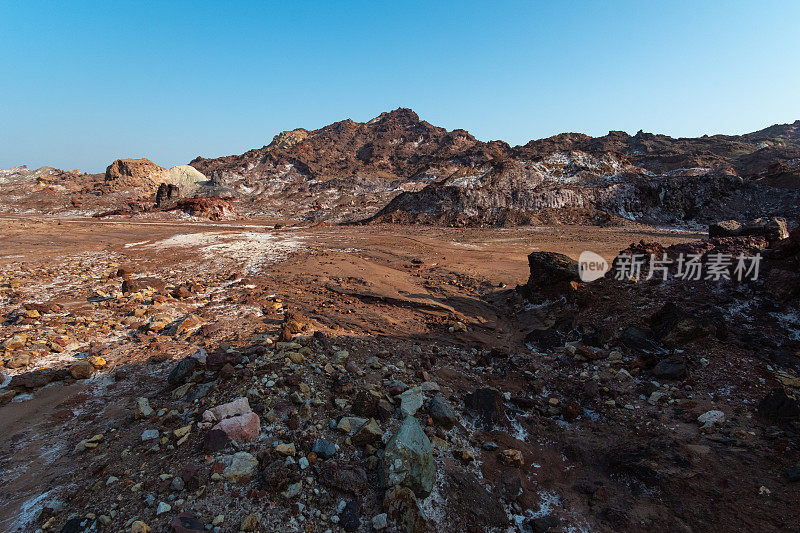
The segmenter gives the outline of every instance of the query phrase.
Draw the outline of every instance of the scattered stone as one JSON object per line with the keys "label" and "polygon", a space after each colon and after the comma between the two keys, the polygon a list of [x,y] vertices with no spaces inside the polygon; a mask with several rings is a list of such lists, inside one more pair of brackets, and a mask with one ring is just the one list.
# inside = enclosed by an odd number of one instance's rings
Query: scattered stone
{"label": "scattered stone", "polygon": [[424,533],[428,529],[426,521],[413,491],[407,487],[401,486],[395,486],[388,489],[384,498],[384,509],[391,520],[398,524],[399,530],[408,533]]}
{"label": "scattered stone", "polygon": [[203,321],[198,317],[196,315],[190,314],[180,322],[176,328],[176,335],[183,336],[190,335],[199,329],[203,325]]}
{"label": "scattered stone", "polygon": [[430,493],[436,478],[436,465],[433,458],[433,448],[430,441],[417,420],[410,416],[405,418],[400,428],[387,444],[384,454],[384,466],[383,473],[386,487],[401,485],[411,488],[418,497],[427,497]]}
{"label": "scattered stone", "polygon": [[704,413],[697,418],[697,421],[702,424],[701,430],[710,430],[717,426],[721,425],[725,422],[726,418],[725,413],[719,410],[711,410]]}
{"label": "scattered stone", "polygon": [[97,356],[92,356],[87,359],[88,364],[89,362],[95,370],[99,370],[107,366],[107,361],[103,357]]}
{"label": "scattered stone", "polygon": [[340,432],[348,434],[351,436],[355,434],[362,426],[368,422],[368,420],[363,418],[355,417],[342,417],[338,423],[337,428]]}
{"label": "scattered stone", "polygon": [[326,485],[343,491],[357,494],[364,490],[367,486],[367,475],[366,470],[361,466],[341,463],[332,460],[321,463],[319,466],[320,482]]}
{"label": "scattered stone", "polygon": [[212,429],[205,434],[203,442],[203,447],[205,451],[214,453],[227,447],[230,443],[230,439],[225,431],[218,429]]}
{"label": "scattered stone", "polygon": [[325,459],[333,457],[337,452],[337,448],[336,444],[328,440],[324,439],[317,439],[314,443],[312,448],[312,452]]}
{"label": "scattered stone", "polygon": [[137,401],[137,418],[148,418],[153,417],[154,411],[150,405],[148,399],[144,397],[140,397]]}
{"label": "scattered stone", "polygon": [[457,416],[452,406],[446,398],[440,393],[436,393],[428,404],[428,411],[431,417],[436,424],[446,430],[449,430],[453,428],[457,420]]}
{"label": "scattered stone", "polygon": [[24,333],[20,333],[14,335],[5,341],[3,345],[4,348],[9,351],[19,349],[24,347],[27,341],[27,337]]}
{"label": "scattered stone", "polygon": [[242,415],[229,418],[223,420],[214,426],[213,430],[218,430],[222,431],[227,435],[229,439],[238,442],[252,442],[256,440],[260,433],[260,417],[256,414],[251,412]]}
{"label": "scattered stone", "polygon": [[302,490],[302,481],[295,483],[288,486],[287,490],[281,493],[283,497],[287,499],[291,499],[295,498],[301,494]]}
{"label": "scattered stone", "polygon": [[96,448],[103,439],[105,435],[101,434],[97,434],[88,439],[84,439],[77,444],[72,453],[79,453],[83,451],[88,449],[92,449]]}
{"label": "scattered stone", "polygon": [[252,455],[246,452],[238,452],[232,455],[228,455],[218,458],[224,467],[222,474],[225,479],[234,482],[241,482],[246,483],[254,476],[258,469],[258,460]]}
{"label": "scattered stone", "polygon": [[232,401],[204,411],[202,417],[204,422],[209,423],[215,423],[221,420],[253,412],[246,397],[241,397]]}
{"label": "scattered stone", "polygon": [[243,520],[239,528],[242,532],[253,532],[257,530],[259,524],[258,517],[254,514],[248,514]]}
{"label": "scattered stone", "polygon": [[498,460],[503,464],[514,467],[519,468],[524,467],[524,460],[522,452],[518,450],[512,449],[507,449],[498,454]]}
{"label": "scattered stone", "polygon": [[136,520],[131,525],[131,533],[150,533],[151,529],[145,522]]}
{"label": "scattered stone", "polygon": [[339,514],[339,524],[345,531],[352,532],[357,530],[360,524],[360,505],[357,499],[351,499],[346,504],[343,510]]}
{"label": "scattered stone", "polygon": [[373,444],[381,439],[383,432],[378,422],[374,419],[370,419],[367,423],[363,424],[359,430],[355,434],[352,439],[353,443],[363,446]]}
{"label": "scattered stone", "polygon": [[665,359],[658,362],[652,370],[653,375],[658,378],[667,379],[677,379],[686,375],[686,365],[681,361],[673,359]]}
{"label": "scattered stone", "polygon": [[180,513],[171,520],[170,525],[170,533],[200,533],[205,531],[205,527],[203,523],[196,518],[192,513]]}
{"label": "scattered stone", "polygon": [[412,416],[416,413],[418,409],[422,407],[424,398],[421,389],[417,387],[407,389],[407,390],[400,394],[399,397],[401,402],[400,409],[403,416]]}
{"label": "scattered stone", "polygon": [[505,408],[503,402],[503,396],[498,390],[491,388],[481,388],[466,396],[465,403],[466,407],[477,414],[481,423],[485,426],[490,427],[496,424],[500,424],[505,422]]}
{"label": "scattered stone", "polygon": [[185,383],[194,372],[198,364],[198,360],[195,358],[190,356],[181,360],[170,373],[168,377],[168,383],[173,386],[177,386]]}
{"label": "scattered stone", "polygon": [[388,526],[387,517],[387,513],[382,513],[372,517],[372,526],[374,530],[379,531],[383,530]]}
{"label": "scattered stone", "polygon": [[143,441],[154,440],[158,439],[160,435],[159,430],[155,429],[149,429],[142,432],[141,439]]}
{"label": "scattered stone", "polygon": [[69,367],[69,371],[73,378],[78,379],[88,379],[94,373],[95,369],[89,362],[85,361],[78,361]]}
{"label": "scattered stone", "polygon": [[292,442],[288,444],[282,443],[275,446],[274,450],[278,453],[284,456],[294,456],[296,452],[295,446]]}

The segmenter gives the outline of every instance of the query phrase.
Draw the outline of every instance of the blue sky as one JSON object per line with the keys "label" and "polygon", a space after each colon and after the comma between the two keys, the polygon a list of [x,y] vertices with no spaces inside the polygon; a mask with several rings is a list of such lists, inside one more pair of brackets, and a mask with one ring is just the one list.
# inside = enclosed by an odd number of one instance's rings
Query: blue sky
{"label": "blue sky", "polygon": [[429,2],[79,2],[0,1],[0,169],[22,164],[100,171],[117,157],[147,157],[164,166],[185,163],[198,155],[209,157],[238,153],[267,144],[278,131],[300,127],[311,129],[348,117],[361,122],[400,106],[413,108],[426,121],[449,128],[465,128],[481,140],[504,139],[512,145],[570,130],[601,136],[610,130],[649,131],[679,136],[720,133],[741,133],[800,118],[800,2]]}

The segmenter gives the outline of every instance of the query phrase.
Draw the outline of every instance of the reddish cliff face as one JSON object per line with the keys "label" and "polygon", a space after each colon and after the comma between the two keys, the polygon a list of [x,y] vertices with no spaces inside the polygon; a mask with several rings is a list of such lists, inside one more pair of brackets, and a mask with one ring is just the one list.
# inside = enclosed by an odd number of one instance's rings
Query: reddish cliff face
{"label": "reddish cliff face", "polygon": [[148,159],[143,158],[139,159],[118,159],[106,168],[105,179],[106,183],[113,186],[143,188],[148,188],[157,187],[159,184],[168,179],[169,171],[166,169],[157,165]]}

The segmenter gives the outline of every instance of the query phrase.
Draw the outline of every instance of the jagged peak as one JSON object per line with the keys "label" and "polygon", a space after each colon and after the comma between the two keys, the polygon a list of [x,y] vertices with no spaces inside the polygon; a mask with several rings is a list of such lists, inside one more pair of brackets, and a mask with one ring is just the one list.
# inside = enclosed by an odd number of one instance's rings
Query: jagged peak
{"label": "jagged peak", "polygon": [[376,123],[388,121],[394,121],[404,123],[416,123],[421,122],[419,116],[412,109],[400,107],[391,111],[381,113],[379,116],[374,118],[367,122],[368,126]]}
{"label": "jagged peak", "polygon": [[287,149],[303,141],[308,137],[309,133],[305,128],[297,128],[296,129],[283,131],[276,135],[274,137],[272,141],[266,148],[281,149]]}

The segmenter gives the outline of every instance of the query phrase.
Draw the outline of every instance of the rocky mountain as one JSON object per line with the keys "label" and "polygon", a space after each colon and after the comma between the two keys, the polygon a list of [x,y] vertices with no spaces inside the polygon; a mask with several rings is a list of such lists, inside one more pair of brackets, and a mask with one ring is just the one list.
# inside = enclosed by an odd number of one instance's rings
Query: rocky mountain
{"label": "rocky mountain", "polygon": [[707,222],[722,218],[748,219],[766,215],[797,218],[797,186],[800,182],[800,121],[738,136],[718,135],[678,139],[639,131],[636,135],[615,131],[599,138],[570,132],[512,147],[501,141],[481,142],[464,130],[449,131],[424,122],[410,109],[396,109],[363,124],[348,119],[313,131],[298,129],[278,134],[269,145],[239,155],[212,159],[197,158],[190,164],[211,179],[211,194],[248,198],[251,210],[293,215],[310,220],[352,221],[470,225],[509,225],[566,222],[604,224],[629,218],[654,223]]}
{"label": "rocky mountain", "polygon": [[466,225],[487,224],[496,225],[565,222],[605,223],[621,218],[657,223],[707,222],[722,218],[752,218],[765,215],[798,218],[797,200],[800,181],[800,120],[790,125],[780,125],[742,136],[705,136],[698,138],[675,138],[640,132],[633,136],[617,131],[596,139],[583,134],[567,133],[512,148],[504,159],[495,159],[467,171],[462,170],[421,190],[400,194],[368,222],[412,222]]}
{"label": "rocky mountain", "polygon": [[507,154],[510,148],[502,142],[482,143],[464,130],[449,131],[421,120],[412,110],[399,108],[363,123],[347,119],[316,130],[295,129],[277,134],[269,145],[239,155],[211,159],[197,158],[189,163],[212,180],[211,190],[215,195],[244,197],[251,201],[250,212],[281,215],[288,212],[312,220],[353,220],[372,214],[400,192],[417,190],[463,169],[487,164],[492,159]]}
{"label": "rocky mountain", "polygon": [[12,169],[0,177],[0,196],[4,196],[3,209],[23,210],[30,208],[51,212],[80,209],[94,213],[138,213],[157,202],[154,194],[162,182],[180,187],[182,196],[230,198],[242,216],[270,216],[308,221],[422,223],[456,225],[508,225],[568,223],[609,224],[631,219],[654,224],[708,223],[722,219],[749,220],[767,215],[798,219],[800,173],[800,122],[772,126],[752,133],[681,138],[642,132],[632,135],[617,130],[599,138],[577,133],[565,133],[513,147],[502,141],[481,142],[461,128],[450,131],[421,120],[412,110],[400,108],[363,123],[347,119],[316,130],[296,129],[277,134],[269,145],[240,154],[211,159],[197,157],[191,164],[165,169],[146,159],[120,159],[111,164],[104,175],[89,175],[74,171]]}

